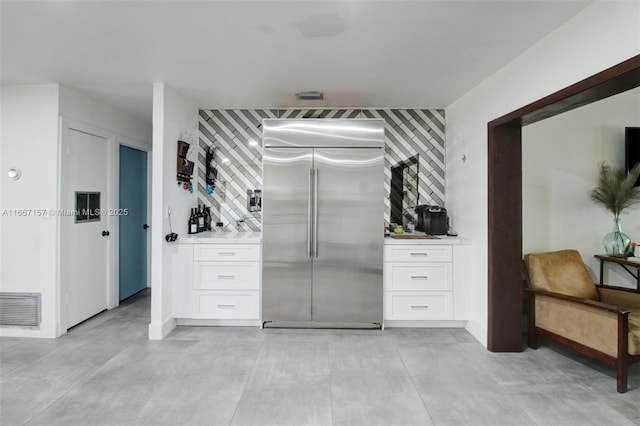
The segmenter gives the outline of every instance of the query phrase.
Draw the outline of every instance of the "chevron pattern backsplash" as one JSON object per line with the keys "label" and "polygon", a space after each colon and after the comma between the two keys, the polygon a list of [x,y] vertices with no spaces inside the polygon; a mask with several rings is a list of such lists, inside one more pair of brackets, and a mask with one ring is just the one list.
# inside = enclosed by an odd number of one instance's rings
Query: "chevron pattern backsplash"
{"label": "chevron pattern backsplash", "polygon": [[[261,212],[247,212],[247,189],[262,189],[262,154],[261,149],[262,129],[261,125],[264,118],[379,118],[385,119],[385,207],[384,218],[388,223],[390,214],[389,194],[391,175],[391,166],[419,154],[419,174],[418,179],[419,203],[444,206],[445,169],[445,110],[435,109],[261,109],[257,110],[200,110],[199,119],[198,186],[198,202],[211,207],[215,221],[224,222],[226,231],[235,229],[236,220],[245,219],[245,230],[261,231]],[[213,144],[217,147],[216,155],[218,174],[218,180],[213,194],[207,194],[205,182],[205,150]]]}

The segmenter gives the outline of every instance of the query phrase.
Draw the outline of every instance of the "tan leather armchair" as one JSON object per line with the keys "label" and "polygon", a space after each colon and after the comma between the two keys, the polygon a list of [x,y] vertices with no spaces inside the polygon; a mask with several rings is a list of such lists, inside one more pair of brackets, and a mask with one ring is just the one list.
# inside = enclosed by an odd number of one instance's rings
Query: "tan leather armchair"
{"label": "tan leather armchair", "polygon": [[617,391],[623,393],[627,391],[627,373],[629,364],[640,362],[640,293],[634,290],[617,287],[595,285],[579,253],[575,250],[562,250],[551,252],[526,254],[524,257],[525,277],[528,284],[528,346],[535,349],[538,347],[537,336],[542,335],[582,353],[617,368]]}

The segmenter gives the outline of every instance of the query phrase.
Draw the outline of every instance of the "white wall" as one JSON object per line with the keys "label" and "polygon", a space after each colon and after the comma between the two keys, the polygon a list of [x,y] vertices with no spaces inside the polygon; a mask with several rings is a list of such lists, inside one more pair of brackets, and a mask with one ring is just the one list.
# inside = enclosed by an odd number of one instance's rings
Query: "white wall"
{"label": "white wall", "polygon": [[[599,165],[601,161],[618,168],[624,168],[624,128],[631,126],[640,127],[640,92],[636,89],[525,127],[523,133],[523,253],[571,248],[579,250],[595,280],[599,280],[599,261],[592,256],[597,253],[603,253],[602,237],[613,228],[613,217],[608,211],[592,202],[589,197],[590,191],[597,185]],[[636,209],[622,215],[623,230],[634,241],[640,241],[640,210]],[[620,267],[606,268],[610,273],[606,283],[636,288],[636,281]]]}
{"label": "white wall", "polygon": [[[42,321],[40,330],[0,329],[2,335],[41,337],[56,337],[57,308],[56,287],[58,271],[57,264],[57,216],[34,216],[42,209],[57,208],[58,158],[58,84],[30,86],[0,86],[0,121],[1,125],[0,140],[0,180],[1,184],[0,203],[0,290],[4,292],[28,292],[41,293],[42,311]],[[10,167],[19,167],[23,176],[17,181],[8,178],[7,172]],[[17,210],[25,212],[26,216],[15,216]]]}
{"label": "white wall", "polygon": [[[487,123],[492,120],[632,57],[640,53],[640,2],[595,2],[479,85],[447,107],[446,145],[447,173],[446,187],[447,207],[451,212],[455,228],[460,234],[473,239],[473,275],[475,279],[472,287],[471,298],[473,302],[468,330],[485,345],[487,340],[488,242],[487,209]],[[462,162],[463,154],[468,160]]]}
{"label": "white wall", "polygon": [[[62,118],[60,138],[64,141],[69,127],[105,138],[109,144],[109,197],[108,204],[112,209],[119,205],[119,148],[121,144],[145,151],[150,151],[152,147],[152,127],[151,123],[64,86],[60,86],[60,114]],[[117,217],[107,217],[107,227],[111,234],[108,243],[108,283],[107,304],[108,310],[119,306],[119,246],[120,242],[119,221]],[[68,264],[64,260],[65,254],[70,253],[64,243],[65,233],[61,232],[61,265]],[[61,280],[60,294],[64,295],[66,291],[64,280]],[[60,321],[62,325],[66,323],[65,311],[62,311]],[[66,272],[61,269],[61,277]]]}
{"label": "white wall", "polygon": [[104,129],[119,136],[120,142],[126,145],[143,150],[150,150],[152,141],[152,123],[134,116],[114,107],[82,94],[65,86],[60,86],[60,116]]}
{"label": "white wall", "polygon": [[149,327],[149,339],[163,339],[176,325],[172,317],[171,293],[172,289],[171,270],[172,258],[177,252],[177,244],[166,243],[164,236],[171,232],[167,213],[170,208],[173,231],[182,236],[186,235],[189,209],[197,203],[196,190],[191,194],[176,185],[177,142],[186,131],[197,135],[198,123],[198,107],[159,81],[153,85],[153,146],[152,211],[152,282],[151,323]]}
{"label": "white wall", "polygon": [[[42,322],[39,330],[0,328],[0,335],[35,337],[56,337],[66,332],[65,316],[60,303],[60,276],[59,221],[57,215],[40,217],[21,217],[9,216],[16,209],[59,209],[60,162],[59,153],[61,126],[71,122],[81,123],[83,128],[90,128],[113,141],[110,163],[114,165],[111,184],[116,190],[112,192],[112,199],[117,203],[117,190],[118,144],[124,144],[144,149],[151,149],[151,124],[63,86],[52,85],[0,86],[1,125],[1,175],[0,213],[7,212],[0,217],[0,291],[42,293]],[[16,182],[7,178],[7,170],[14,165],[22,169],[22,178]],[[115,256],[111,255],[113,273],[117,276],[117,263],[113,263]],[[110,307],[117,306],[117,297],[109,303]],[[117,246],[117,237],[113,244]]]}

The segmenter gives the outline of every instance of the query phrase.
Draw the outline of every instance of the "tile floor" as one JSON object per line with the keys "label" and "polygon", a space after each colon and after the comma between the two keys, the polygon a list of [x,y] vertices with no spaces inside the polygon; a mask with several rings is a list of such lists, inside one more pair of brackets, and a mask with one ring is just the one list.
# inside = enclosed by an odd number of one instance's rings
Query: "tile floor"
{"label": "tile floor", "polygon": [[640,365],[631,366],[630,389],[625,395],[616,393],[614,370],[551,344],[521,353],[490,353],[463,329],[297,330],[217,327],[178,327],[164,341],[148,341],[149,295],[146,291],[111,311],[98,315],[57,340],[0,338],[0,425],[25,425],[343,425],[640,425]]}

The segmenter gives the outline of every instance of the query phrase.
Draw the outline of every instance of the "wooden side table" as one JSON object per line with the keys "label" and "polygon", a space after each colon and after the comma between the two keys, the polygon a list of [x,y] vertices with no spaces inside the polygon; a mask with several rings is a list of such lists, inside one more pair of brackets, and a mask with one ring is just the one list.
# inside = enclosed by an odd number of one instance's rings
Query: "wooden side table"
{"label": "wooden side table", "polygon": [[[627,258],[612,257],[604,255],[595,255],[595,259],[596,258],[600,260],[600,271],[599,284],[603,285],[604,264],[608,262],[620,265],[623,268],[633,277],[636,279],[637,286],[637,290],[640,291],[640,263],[627,260]],[[633,268],[635,268],[635,273],[633,272]]]}

